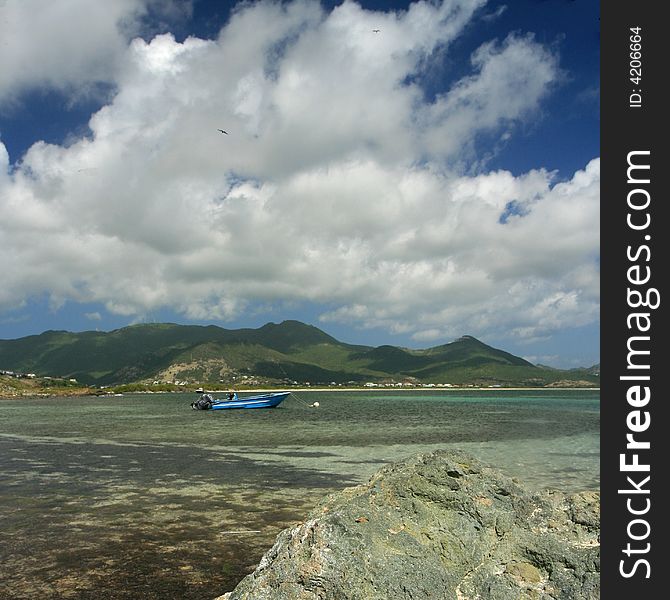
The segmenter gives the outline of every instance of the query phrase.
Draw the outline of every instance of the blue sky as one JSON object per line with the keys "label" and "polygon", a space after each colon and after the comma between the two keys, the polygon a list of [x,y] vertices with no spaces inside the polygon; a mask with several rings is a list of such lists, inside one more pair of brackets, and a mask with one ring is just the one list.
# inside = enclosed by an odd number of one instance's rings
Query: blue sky
{"label": "blue sky", "polygon": [[236,3],[166,0],[72,1],[37,10],[37,0],[2,0],[0,6],[3,65],[0,80],[0,248],[4,274],[0,298],[0,339],[18,338],[51,329],[108,330],[139,322],[213,323],[227,328],[253,327],[290,318],[312,323],[345,342],[423,347],[446,343],[467,334],[536,362],[562,368],[599,363],[599,2],[558,0],[499,2],[258,2]]}

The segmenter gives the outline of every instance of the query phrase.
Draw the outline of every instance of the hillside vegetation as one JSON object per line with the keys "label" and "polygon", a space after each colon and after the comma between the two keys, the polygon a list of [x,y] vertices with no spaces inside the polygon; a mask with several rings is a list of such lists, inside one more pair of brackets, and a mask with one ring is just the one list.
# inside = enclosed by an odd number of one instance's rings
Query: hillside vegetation
{"label": "hillside vegetation", "polygon": [[109,332],[84,332],[48,331],[41,334],[12,340],[0,340],[0,370],[75,380],[85,386],[117,386],[121,384],[164,385],[200,385],[213,389],[233,386],[239,388],[267,385],[350,385],[383,385],[414,384],[426,385],[537,386],[557,385],[578,386],[598,386],[597,367],[565,371],[534,365],[505,351],[493,348],[470,336],[464,336],[451,343],[422,350],[413,350],[391,346],[372,347],[342,343],[315,327],[295,321],[285,321],[279,324],[269,323],[257,329],[229,330],[214,326],[190,326],[171,324],[145,324],[131,326]]}

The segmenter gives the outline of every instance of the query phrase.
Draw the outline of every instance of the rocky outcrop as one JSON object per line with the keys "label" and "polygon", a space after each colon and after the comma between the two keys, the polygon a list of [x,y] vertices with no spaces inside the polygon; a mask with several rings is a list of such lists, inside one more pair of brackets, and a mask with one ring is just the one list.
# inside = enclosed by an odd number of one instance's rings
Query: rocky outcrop
{"label": "rocky outcrop", "polygon": [[366,483],[326,497],[302,525],[283,531],[254,572],[217,600],[446,600],[599,599],[599,493],[589,492],[568,496],[558,492],[533,493],[470,456],[456,451],[440,451],[415,457],[383,468]]}

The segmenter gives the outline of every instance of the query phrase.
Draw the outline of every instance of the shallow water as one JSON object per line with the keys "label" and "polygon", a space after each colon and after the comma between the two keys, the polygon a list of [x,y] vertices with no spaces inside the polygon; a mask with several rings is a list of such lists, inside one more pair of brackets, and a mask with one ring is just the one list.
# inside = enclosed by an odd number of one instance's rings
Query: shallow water
{"label": "shallow water", "polygon": [[[490,391],[398,392],[300,392],[274,410],[190,411],[191,394],[133,395],[109,398],[58,398],[31,400],[0,400],[0,596],[4,600],[53,599],[206,600],[229,590],[253,568],[280,530],[302,519],[324,494],[364,481],[383,464],[422,451],[448,447],[462,448],[535,489],[554,487],[568,492],[599,488],[599,393],[595,391]],[[308,408],[317,399],[321,407]]]}

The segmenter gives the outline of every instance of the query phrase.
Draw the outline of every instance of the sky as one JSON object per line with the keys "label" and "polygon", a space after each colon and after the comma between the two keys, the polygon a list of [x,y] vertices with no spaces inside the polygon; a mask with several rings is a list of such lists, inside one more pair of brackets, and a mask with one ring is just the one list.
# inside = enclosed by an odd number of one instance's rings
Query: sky
{"label": "sky", "polygon": [[212,324],[231,329],[293,319],[314,325],[344,342],[426,349],[468,335],[537,363],[566,369],[599,363],[600,291],[599,2],[586,0],[379,2],[148,0],[63,0],[0,0],[0,339],[13,339],[49,330],[106,331],[141,322]]}

